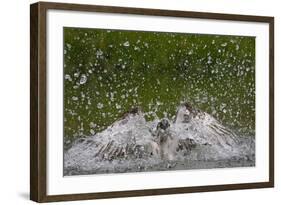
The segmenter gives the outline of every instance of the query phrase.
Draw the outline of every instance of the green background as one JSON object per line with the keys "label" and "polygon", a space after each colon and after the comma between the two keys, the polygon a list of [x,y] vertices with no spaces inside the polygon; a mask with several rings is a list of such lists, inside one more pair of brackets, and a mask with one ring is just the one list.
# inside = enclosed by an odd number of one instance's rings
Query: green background
{"label": "green background", "polygon": [[254,134],[255,130],[255,37],[188,34],[151,32],[72,28],[64,28],[64,139],[70,141],[82,135],[91,135],[104,129],[132,107],[139,106],[145,111],[147,120],[165,117],[172,119],[180,102],[188,101],[196,107],[211,114],[227,126],[242,134]]}

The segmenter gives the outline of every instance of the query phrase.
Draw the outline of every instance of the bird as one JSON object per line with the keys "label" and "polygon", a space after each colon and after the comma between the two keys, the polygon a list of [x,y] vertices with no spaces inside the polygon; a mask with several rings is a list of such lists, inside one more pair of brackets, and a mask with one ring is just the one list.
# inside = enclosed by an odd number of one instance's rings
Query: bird
{"label": "bird", "polygon": [[157,123],[156,130],[151,134],[154,136],[154,140],[156,141],[160,154],[160,158],[165,160],[172,160],[175,158],[177,149],[178,147],[178,142],[179,144],[178,138],[170,129],[170,124],[168,119],[164,118]]}
{"label": "bird", "polygon": [[182,159],[193,155],[192,154],[197,153],[197,157],[209,158],[214,157],[220,157],[225,158],[239,154],[239,150],[237,146],[239,140],[237,135],[208,113],[201,110],[193,106],[190,103],[186,102],[180,104],[176,109],[176,115],[175,120],[170,120],[166,118],[147,121],[143,110],[139,107],[134,107],[128,111],[104,130],[91,136],[81,138],[77,139],[69,149],[65,151],[64,157],[66,166],[81,167],[91,160],[100,161],[106,161],[111,162],[117,160],[153,159],[161,161],[170,161]]}

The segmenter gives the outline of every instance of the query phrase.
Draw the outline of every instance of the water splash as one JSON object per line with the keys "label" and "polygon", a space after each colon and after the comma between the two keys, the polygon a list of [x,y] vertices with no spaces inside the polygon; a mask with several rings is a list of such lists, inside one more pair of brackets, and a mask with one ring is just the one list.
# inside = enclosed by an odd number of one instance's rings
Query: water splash
{"label": "water splash", "polygon": [[119,120],[115,122],[105,130],[92,136],[82,137],[75,141],[69,149],[64,152],[64,175],[71,175],[101,173],[143,171],[178,169],[213,168],[218,167],[249,166],[254,166],[255,150],[255,144],[254,137],[239,136],[229,129],[224,126],[212,116],[185,103],[178,107],[177,114],[174,121],[167,119],[146,121],[143,113],[137,108],[127,113]]}

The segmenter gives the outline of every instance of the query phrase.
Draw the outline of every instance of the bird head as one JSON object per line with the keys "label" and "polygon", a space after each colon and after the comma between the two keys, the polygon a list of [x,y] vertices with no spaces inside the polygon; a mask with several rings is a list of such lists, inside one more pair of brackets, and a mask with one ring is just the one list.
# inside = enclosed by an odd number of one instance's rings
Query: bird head
{"label": "bird head", "polygon": [[157,129],[160,129],[165,130],[170,127],[170,124],[168,120],[166,119],[162,119],[157,125]]}

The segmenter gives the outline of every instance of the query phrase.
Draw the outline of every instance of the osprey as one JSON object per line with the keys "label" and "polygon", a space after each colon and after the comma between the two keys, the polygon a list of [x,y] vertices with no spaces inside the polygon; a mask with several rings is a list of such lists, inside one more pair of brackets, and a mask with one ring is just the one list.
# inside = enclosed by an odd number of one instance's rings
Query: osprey
{"label": "osprey", "polygon": [[170,124],[168,120],[166,119],[162,119],[157,125],[156,129],[152,134],[154,137],[157,144],[157,147],[160,153],[161,160],[162,159],[172,160],[175,158],[177,149],[179,145],[179,140],[177,136],[172,132],[170,128]]}
{"label": "osprey", "polygon": [[64,155],[64,159],[65,167],[81,167],[90,166],[98,161],[103,162],[107,161],[110,162],[117,160],[134,161],[138,159],[149,159],[167,161],[193,158],[193,160],[220,159],[230,158],[247,152],[242,152],[239,146],[239,139],[237,135],[213,117],[207,113],[195,108],[188,103],[183,103],[177,108],[177,112],[174,122],[167,119],[156,119],[152,121],[146,121],[144,114],[140,108],[134,108],[126,113],[118,120],[113,123],[106,129],[92,136],[80,138],[73,143],[71,148],[66,151]]}

